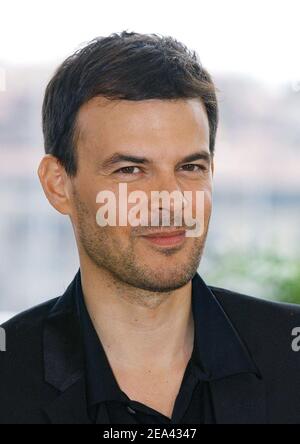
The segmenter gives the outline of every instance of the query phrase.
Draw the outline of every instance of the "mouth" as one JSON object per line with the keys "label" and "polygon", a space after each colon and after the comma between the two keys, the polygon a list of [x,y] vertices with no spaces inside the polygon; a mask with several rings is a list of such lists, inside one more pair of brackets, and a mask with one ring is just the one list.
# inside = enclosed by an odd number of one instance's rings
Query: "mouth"
{"label": "mouth", "polygon": [[165,231],[159,230],[161,231],[152,232],[146,235],[140,236],[145,239],[149,242],[156,245],[161,246],[167,247],[168,246],[177,246],[181,244],[185,241],[186,238],[185,233],[186,235],[186,230],[163,230]]}

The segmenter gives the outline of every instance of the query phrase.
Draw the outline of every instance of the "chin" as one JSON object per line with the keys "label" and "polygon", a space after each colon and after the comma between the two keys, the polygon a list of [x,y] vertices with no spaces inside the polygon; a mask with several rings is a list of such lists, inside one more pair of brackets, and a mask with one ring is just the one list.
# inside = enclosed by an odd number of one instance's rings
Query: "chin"
{"label": "chin", "polygon": [[180,288],[188,283],[194,275],[196,271],[195,272],[190,269],[185,272],[182,267],[178,266],[174,267],[169,270],[165,268],[163,270],[162,268],[149,270],[144,276],[145,278],[143,284],[144,288],[153,291],[165,292],[173,290]]}

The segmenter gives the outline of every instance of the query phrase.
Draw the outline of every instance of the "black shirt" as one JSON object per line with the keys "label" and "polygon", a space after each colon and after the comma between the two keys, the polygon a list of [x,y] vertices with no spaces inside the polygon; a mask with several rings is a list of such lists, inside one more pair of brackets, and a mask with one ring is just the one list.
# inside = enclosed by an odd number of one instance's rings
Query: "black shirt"
{"label": "black shirt", "polygon": [[138,401],[132,400],[120,389],[112,370],[102,345],[95,330],[85,305],[79,271],[79,276],[76,295],[85,352],[85,370],[88,415],[93,423],[103,422],[103,413],[111,424],[137,423],[146,424],[214,424],[215,420],[213,401],[210,390],[210,381],[232,375],[247,372],[256,373],[256,369],[246,349],[223,309],[209,288],[197,273],[192,280],[192,308],[194,323],[194,345],[192,354],[185,371],[183,378],[174,406],[171,418]]}

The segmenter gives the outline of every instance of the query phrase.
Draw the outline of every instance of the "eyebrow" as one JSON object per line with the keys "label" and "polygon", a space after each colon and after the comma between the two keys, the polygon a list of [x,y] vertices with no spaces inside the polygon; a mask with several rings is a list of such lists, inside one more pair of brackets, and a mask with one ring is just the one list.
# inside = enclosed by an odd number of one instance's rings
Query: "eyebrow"
{"label": "eyebrow", "polygon": [[114,154],[102,162],[99,166],[100,167],[104,169],[107,169],[123,161],[135,163],[142,164],[150,163],[150,161],[146,158],[145,157],[129,155],[129,154],[114,153]]}
{"label": "eyebrow", "polygon": [[[129,154],[114,153],[113,155],[106,159],[104,161],[97,165],[97,169],[101,168],[104,169],[108,169],[112,167],[121,162],[128,162],[140,164],[149,164],[153,162],[145,157],[138,156],[134,156]],[[198,160],[204,160],[209,164],[211,160],[211,154],[206,151],[200,151],[189,155],[182,159],[179,163],[192,162]]]}
{"label": "eyebrow", "polygon": [[186,163],[195,161],[199,160],[203,160],[210,164],[211,160],[211,153],[206,151],[203,151],[203,150],[199,152],[196,152],[187,156],[179,162],[182,163]]}

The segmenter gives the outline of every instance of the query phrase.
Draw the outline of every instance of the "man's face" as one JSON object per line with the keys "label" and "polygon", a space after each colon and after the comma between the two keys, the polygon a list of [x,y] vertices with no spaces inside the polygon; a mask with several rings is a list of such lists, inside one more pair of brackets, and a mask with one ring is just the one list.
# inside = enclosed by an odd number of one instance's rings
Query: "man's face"
{"label": "man's face", "polygon": [[[94,264],[109,271],[113,277],[135,287],[153,291],[169,291],[187,284],[197,271],[206,238],[211,211],[212,177],[213,164],[209,154],[209,126],[205,109],[199,99],[169,101],[156,99],[141,101],[130,101],[124,100],[112,102],[102,97],[96,97],[81,107],[78,114],[77,125],[80,134],[77,145],[78,172],[71,182],[72,190],[72,220],[79,249],[79,253]],[[194,193],[201,190],[204,194],[204,229],[201,235],[196,237],[182,237],[175,242],[159,241],[146,236],[158,229],[150,226],[111,226],[101,227],[97,224],[96,215],[99,205],[96,201],[96,197],[100,191],[109,190],[115,194],[118,214],[119,208],[119,183],[126,183],[128,192],[139,191],[145,192],[151,202],[151,191],[168,191],[193,192],[193,216],[196,216]],[[181,229],[174,225],[174,206],[169,207],[170,219],[170,227],[163,227],[163,231]]]}

